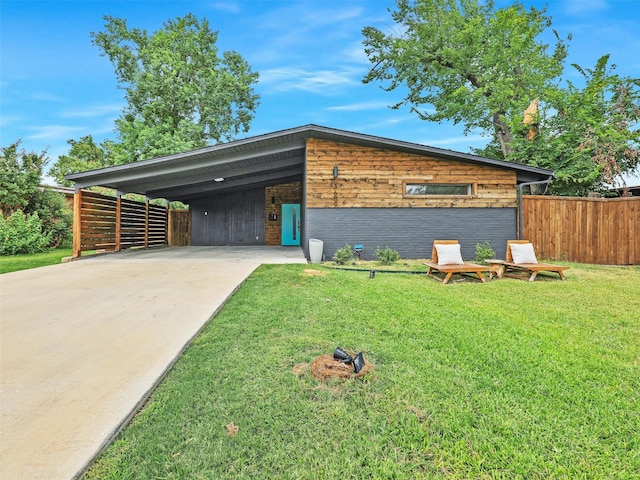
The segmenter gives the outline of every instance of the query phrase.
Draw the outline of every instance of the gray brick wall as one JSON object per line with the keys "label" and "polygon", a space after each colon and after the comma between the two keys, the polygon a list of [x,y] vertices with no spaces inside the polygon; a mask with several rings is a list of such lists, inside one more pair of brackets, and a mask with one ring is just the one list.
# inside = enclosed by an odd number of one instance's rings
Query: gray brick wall
{"label": "gray brick wall", "polygon": [[463,259],[470,260],[474,258],[476,244],[488,241],[495,252],[497,258],[505,258],[506,240],[516,238],[517,226],[516,208],[361,208],[341,209],[307,209],[305,221],[305,237],[304,247],[308,257],[308,238],[317,238],[324,242],[323,254],[327,260],[331,260],[337,249],[344,247],[345,243],[352,245],[360,243],[366,248],[362,259],[372,259],[377,247],[390,247],[398,251],[402,258],[430,258],[433,239],[456,239],[460,241]]}

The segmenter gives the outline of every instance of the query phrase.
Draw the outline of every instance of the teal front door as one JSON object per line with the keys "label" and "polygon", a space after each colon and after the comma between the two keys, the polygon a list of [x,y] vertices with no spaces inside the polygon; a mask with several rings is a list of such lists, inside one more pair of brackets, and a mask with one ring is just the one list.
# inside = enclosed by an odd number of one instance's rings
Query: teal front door
{"label": "teal front door", "polygon": [[282,204],[281,223],[281,244],[284,246],[300,246],[300,204]]}

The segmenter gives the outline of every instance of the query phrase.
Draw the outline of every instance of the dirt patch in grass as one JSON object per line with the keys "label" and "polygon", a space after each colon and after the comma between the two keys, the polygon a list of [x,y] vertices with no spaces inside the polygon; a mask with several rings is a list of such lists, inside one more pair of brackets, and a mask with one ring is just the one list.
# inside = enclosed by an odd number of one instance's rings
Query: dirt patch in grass
{"label": "dirt patch in grass", "polygon": [[306,276],[326,276],[328,273],[329,272],[311,269],[304,269],[302,273]]}
{"label": "dirt patch in grass", "polygon": [[348,365],[336,360],[330,355],[321,355],[314,360],[311,364],[311,372],[314,377],[319,380],[325,380],[331,378],[358,378],[362,377],[372,370],[372,365],[365,360],[364,363],[364,367],[356,374],[354,371],[353,365]]}
{"label": "dirt patch in grass", "polygon": [[303,376],[309,371],[316,380],[326,380],[332,378],[360,378],[373,370],[373,365],[365,359],[363,368],[356,374],[353,365],[349,365],[337,360],[331,355],[322,355],[314,359],[312,363],[300,363],[293,366],[292,371],[296,376]]}

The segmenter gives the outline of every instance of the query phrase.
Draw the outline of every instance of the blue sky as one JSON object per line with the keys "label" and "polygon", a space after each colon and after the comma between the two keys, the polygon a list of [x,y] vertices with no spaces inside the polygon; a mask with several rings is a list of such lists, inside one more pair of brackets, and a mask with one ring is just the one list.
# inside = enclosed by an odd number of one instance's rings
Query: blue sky
{"label": "blue sky", "polygon": [[[464,136],[463,127],[422,121],[407,108],[393,110],[387,107],[402,98],[402,92],[385,92],[376,84],[363,84],[361,80],[370,66],[363,51],[361,30],[365,25],[387,30],[394,26],[388,9],[394,7],[394,0],[184,0],[162,1],[140,0],[0,0],[0,145],[6,146],[21,138],[24,149],[39,151],[47,149],[52,164],[58,156],[68,152],[68,141],[91,133],[98,142],[115,137],[113,130],[114,121],[125,104],[122,90],[118,89],[112,66],[91,43],[90,33],[104,30],[103,15],[126,18],[129,26],[155,31],[167,20],[190,13],[209,20],[212,29],[217,30],[219,50],[237,50],[261,76],[257,91],[261,96],[261,103],[250,131],[242,136],[252,136],[311,123],[466,152],[472,147],[481,147],[489,140],[476,134]],[[640,77],[640,0],[522,0],[524,6],[547,7],[554,27],[563,38],[572,33],[565,77],[579,83],[580,77],[569,64],[574,63],[590,69],[600,56],[609,53],[620,75]],[[640,184],[640,178],[632,178],[630,184]],[[512,2],[496,0],[501,7]]]}

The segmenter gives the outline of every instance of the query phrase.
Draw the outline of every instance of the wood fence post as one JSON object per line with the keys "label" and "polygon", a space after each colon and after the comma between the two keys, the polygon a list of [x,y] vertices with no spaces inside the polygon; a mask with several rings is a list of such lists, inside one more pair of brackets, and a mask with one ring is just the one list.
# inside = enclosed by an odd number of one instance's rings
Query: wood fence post
{"label": "wood fence post", "polygon": [[116,195],[116,212],[115,225],[115,251],[121,251],[121,216],[122,212],[121,208],[122,196],[122,192],[118,191]]}
{"label": "wood fence post", "polygon": [[81,250],[82,252],[81,243],[81,214],[82,192],[81,188],[76,188],[74,194],[73,223],[73,227],[72,229],[73,235],[72,257],[77,258],[81,256]]}

